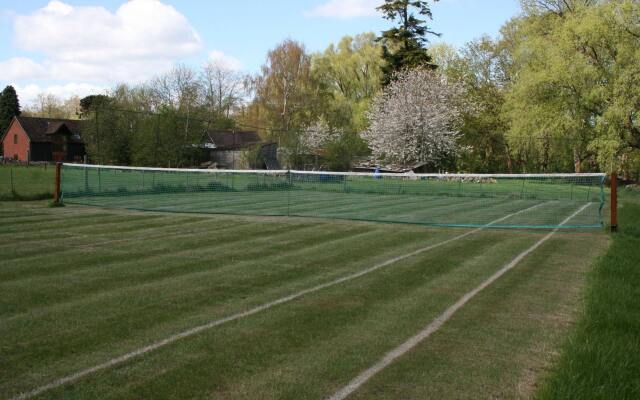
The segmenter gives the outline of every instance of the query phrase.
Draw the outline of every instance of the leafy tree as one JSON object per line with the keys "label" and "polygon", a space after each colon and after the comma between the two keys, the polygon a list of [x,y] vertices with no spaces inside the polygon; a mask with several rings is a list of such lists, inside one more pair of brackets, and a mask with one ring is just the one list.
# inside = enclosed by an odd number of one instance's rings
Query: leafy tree
{"label": "leafy tree", "polygon": [[318,100],[321,96],[318,85],[314,84],[311,73],[311,58],[302,44],[292,40],[286,40],[267,53],[266,63],[262,66],[260,75],[254,78],[255,97],[253,101],[242,120],[245,125],[255,125],[268,127],[267,134],[277,141],[287,159],[282,161],[290,165],[299,165],[303,161],[299,158],[303,153],[303,147],[301,143],[305,127],[309,126],[317,117],[322,107],[318,107]]}
{"label": "leafy tree", "polygon": [[[507,137],[514,151],[536,157],[540,168],[545,170],[566,169],[572,165],[577,173],[585,168],[614,169],[619,161],[640,149],[640,123],[638,117],[638,105],[640,101],[640,51],[640,24],[637,17],[640,5],[636,1],[623,0],[614,2],[572,2],[572,7],[561,12],[545,12],[533,13],[517,23],[524,39],[513,53],[518,70],[511,89],[506,99],[505,110],[511,126]],[[531,142],[527,137],[538,139]]]}
{"label": "leafy tree", "polygon": [[451,82],[443,75],[431,70],[422,68],[403,71],[395,75],[393,80],[375,100],[369,115],[371,126],[364,136],[376,157],[381,160],[407,165],[424,162],[428,163],[434,168],[444,167],[448,159],[457,152],[458,128],[460,121],[462,88],[458,84]]}
{"label": "leafy tree", "polygon": [[[325,122],[332,127],[350,131],[361,131],[367,128],[366,113],[373,97],[381,90],[382,68],[383,63],[381,46],[373,33],[363,33],[354,37],[348,36],[343,37],[337,45],[332,44],[322,53],[314,55],[312,59],[312,75],[314,83],[319,86],[318,92],[321,96],[317,101],[324,101],[322,117]],[[325,93],[326,97],[322,98]]]}
{"label": "leafy tree", "polygon": [[110,96],[102,95],[90,95],[80,99],[80,111],[84,113],[88,112],[93,111],[98,107],[104,107],[108,106],[111,100]]}
{"label": "leafy tree", "polygon": [[2,135],[8,127],[13,117],[21,114],[20,106],[17,94],[13,86],[9,85],[4,88],[4,89],[0,94],[0,135]]}
{"label": "leafy tree", "polygon": [[506,141],[505,134],[509,127],[508,121],[504,117],[502,110],[511,77],[511,69],[508,49],[503,41],[494,41],[488,37],[483,37],[467,44],[458,52],[450,46],[440,44],[430,49],[440,70],[452,80],[459,81],[464,91],[465,105],[461,107],[463,124],[460,129],[461,135],[459,142],[461,149],[457,168],[464,171],[487,172],[513,171],[513,164]]}
{"label": "leafy tree", "polygon": [[[422,16],[430,20],[432,16],[431,10],[427,1],[413,0],[385,0],[385,3],[376,8],[383,14],[384,18],[393,21],[397,21],[397,26],[383,32],[379,40],[383,43],[382,54],[385,63],[383,70],[383,84],[387,86],[393,77],[395,72],[408,68],[422,67],[435,68],[431,58],[425,47],[428,41],[427,34],[439,35],[429,29],[426,23],[426,19],[420,19],[418,16]],[[417,12],[418,17],[413,11]]]}

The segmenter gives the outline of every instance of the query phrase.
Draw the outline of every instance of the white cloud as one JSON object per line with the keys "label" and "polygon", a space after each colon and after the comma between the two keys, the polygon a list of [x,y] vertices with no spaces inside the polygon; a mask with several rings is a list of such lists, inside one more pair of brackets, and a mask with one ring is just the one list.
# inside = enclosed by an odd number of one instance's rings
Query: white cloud
{"label": "white cloud", "polygon": [[15,57],[0,62],[0,76],[5,80],[9,80],[34,79],[46,77],[47,73],[46,69],[41,65],[28,58],[20,57]]}
{"label": "white cloud", "polygon": [[214,50],[209,53],[209,61],[212,62],[217,63],[231,70],[242,70],[243,66],[242,62],[238,59],[234,57],[217,50]]}
{"label": "white cloud", "polygon": [[107,94],[110,88],[86,83],[69,83],[61,85],[40,86],[36,84],[20,85],[14,85],[19,98],[20,104],[24,107],[34,103],[38,94],[44,93],[47,94],[52,94],[61,99],[66,99],[74,95],[81,97],[81,98],[91,94]]}
{"label": "white cloud", "polygon": [[[103,7],[93,6],[73,6],[57,0],[53,0],[44,7],[28,15],[16,16],[14,20],[15,45],[24,50],[43,53],[46,60],[38,66],[33,60],[30,64],[34,77],[22,72],[21,78],[43,78],[37,72],[48,71],[48,79],[94,81],[138,81],[157,74],[171,67],[177,59],[198,53],[201,49],[201,39],[185,17],[172,7],[157,0],[131,0],[122,5],[113,13]],[[27,64],[23,58],[22,63]]]}
{"label": "white cloud", "polygon": [[369,17],[378,15],[376,7],[382,4],[383,0],[329,0],[304,13],[306,16],[313,17],[320,17],[346,19],[360,17]]}

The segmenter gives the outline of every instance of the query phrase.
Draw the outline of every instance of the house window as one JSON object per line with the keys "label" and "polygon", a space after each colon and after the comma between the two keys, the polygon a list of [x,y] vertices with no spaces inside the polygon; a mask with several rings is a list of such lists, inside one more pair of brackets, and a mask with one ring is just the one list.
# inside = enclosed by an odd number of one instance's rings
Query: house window
{"label": "house window", "polygon": [[18,135],[16,134],[14,134],[13,140],[14,144],[18,144]]}

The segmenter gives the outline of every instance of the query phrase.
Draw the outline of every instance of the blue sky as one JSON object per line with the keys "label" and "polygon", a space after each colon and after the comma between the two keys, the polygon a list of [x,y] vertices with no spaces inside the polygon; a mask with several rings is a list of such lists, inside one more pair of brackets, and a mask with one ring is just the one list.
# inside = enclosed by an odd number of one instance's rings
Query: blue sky
{"label": "blue sky", "polygon": [[[142,81],[163,72],[176,63],[186,63],[197,67],[209,59],[220,59],[232,67],[248,72],[258,72],[268,50],[284,39],[291,38],[303,42],[309,51],[320,51],[343,36],[367,31],[380,32],[391,25],[373,10],[381,0],[255,0],[233,1],[206,0],[92,0],[0,0],[0,86],[15,84],[23,103],[29,103],[38,92],[50,92],[60,97],[103,91],[120,81],[133,83]],[[443,36],[433,42],[443,41],[459,46],[484,34],[496,36],[503,23],[520,12],[517,0],[442,0],[433,6],[434,20],[431,27]]]}

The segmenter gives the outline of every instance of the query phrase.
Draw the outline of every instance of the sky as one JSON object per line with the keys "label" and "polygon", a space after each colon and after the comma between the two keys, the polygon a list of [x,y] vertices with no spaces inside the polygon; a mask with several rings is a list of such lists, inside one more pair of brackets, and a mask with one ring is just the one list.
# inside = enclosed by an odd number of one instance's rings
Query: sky
{"label": "sky", "polygon": [[[178,63],[198,67],[210,60],[217,60],[231,68],[250,73],[258,72],[269,50],[283,40],[289,38],[303,42],[309,52],[321,51],[344,36],[370,31],[377,33],[392,26],[375,9],[381,0],[77,0],[0,0],[0,87],[10,84],[16,87],[22,106],[31,104],[38,93],[50,93],[62,98],[106,92],[117,83],[139,83],[165,72]],[[504,23],[521,11],[517,0],[441,0],[432,6],[433,18],[430,27],[442,35],[431,42],[446,42],[458,47],[485,34],[496,37]]]}

